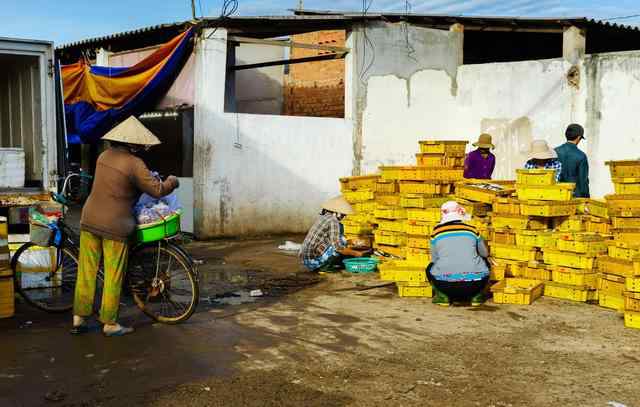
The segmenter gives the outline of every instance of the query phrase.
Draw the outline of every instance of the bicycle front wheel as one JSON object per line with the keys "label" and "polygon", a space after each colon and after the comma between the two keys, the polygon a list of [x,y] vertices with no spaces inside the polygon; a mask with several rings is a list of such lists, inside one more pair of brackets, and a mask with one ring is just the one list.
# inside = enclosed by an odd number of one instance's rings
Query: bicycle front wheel
{"label": "bicycle front wheel", "polygon": [[78,270],[78,257],[74,250],[67,247],[60,248],[38,246],[32,243],[25,243],[14,254],[11,261],[11,266],[14,273],[16,291],[31,305],[48,312],[65,312],[70,310],[73,306],[75,286]]}
{"label": "bicycle front wheel", "polygon": [[171,247],[162,245],[148,245],[134,249],[129,257],[128,282],[130,290],[136,304],[146,315],[159,322],[170,324],[175,324],[185,321],[194,313],[198,303],[199,295],[199,290],[191,265],[187,263],[182,255]]}

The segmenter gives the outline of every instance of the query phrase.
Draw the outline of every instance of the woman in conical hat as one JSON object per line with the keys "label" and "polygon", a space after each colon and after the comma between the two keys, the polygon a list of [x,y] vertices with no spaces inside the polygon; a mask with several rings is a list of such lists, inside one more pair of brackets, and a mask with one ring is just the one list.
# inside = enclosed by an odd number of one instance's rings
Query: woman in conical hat
{"label": "woman in conical hat", "polygon": [[299,254],[302,262],[308,270],[316,272],[325,270],[329,271],[336,266],[340,266],[344,257],[360,257],[365,253],[348,247],[348,243],[344,236],[343,229],[340,221],[346,216],[354,213],[353,209],[343,196],[337,196],[325,202],[322,206],[320,215],[309,231],[303,243]]}
{"label": "woman in conical hat", "polygon": [[72,333],[77,334],[88,332],[86,318],[92,315],[94,301],[97,272],[101,258],[103,258],[105,279],[99,320],[104,324],[103,333],[108,336],[119,336],[132,332],[132,328],[122,326],[117,322],[120,294],[128,256],[128,240],[134,231],[136,224],[133,213],[133,207],[142,192],[146,193],[156,198],[160,198],[171,193],[179,184],[176,176],[170,176],[163,182],[153,177],[143,161],[135,153],[161,143],[159,139],[132,115],[101,138],[110,142],[110,147],[98,157],[92,190],[82,210],[79,265],[75,295],[73,325]]}

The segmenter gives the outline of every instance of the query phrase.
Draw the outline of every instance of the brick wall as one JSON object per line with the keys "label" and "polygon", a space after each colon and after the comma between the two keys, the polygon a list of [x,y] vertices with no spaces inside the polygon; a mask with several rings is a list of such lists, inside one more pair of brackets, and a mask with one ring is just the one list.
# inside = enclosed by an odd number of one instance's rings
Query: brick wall
{"label": "brick wall", "polygon": [[[289,74],[285,76],[284,95],[284,111],[286,115],[325,117],[344,117],[344,78],[345,68],[344,59],[313,62],[290,65]],[[345,46],[346,31],[323,31],[296,35],[292,37],[292,41],[303,43],[334,46]],[[332,52],[310,49],[292,48],[290,58],[301,58],[329,54]]]}

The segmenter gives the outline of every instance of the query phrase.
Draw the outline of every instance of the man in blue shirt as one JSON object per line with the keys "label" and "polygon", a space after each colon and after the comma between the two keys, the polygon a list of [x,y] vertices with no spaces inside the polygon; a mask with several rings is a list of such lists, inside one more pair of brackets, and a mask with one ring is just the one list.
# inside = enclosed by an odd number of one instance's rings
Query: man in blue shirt
{"label": "man in blue shirt", "polygon": [[568,182],[575,183],[574,197],[579,198],[590,198],[589,187],[588,172],[589,172],[587,155],[577,147],[581,140],[584,139],[584,130],[582,126],[578,124],[570,124],[567,128],[565,133],[567,142],[555,149],[562,166],[560,178],[560,182]]}

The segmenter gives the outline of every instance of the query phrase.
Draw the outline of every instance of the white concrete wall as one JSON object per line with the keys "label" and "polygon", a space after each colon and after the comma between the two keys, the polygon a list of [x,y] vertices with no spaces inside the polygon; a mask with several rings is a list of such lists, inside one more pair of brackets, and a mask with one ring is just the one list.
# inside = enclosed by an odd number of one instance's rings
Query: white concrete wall
{"label": "white concrete wall", "polygon": [[585,126],[587,140],[579,146],[589,155],[592,196],[601,197],[613,191],[608,170],[603,163],[609,159],[640,158],[640,136],[636,135],[640,117],[640,52],[587,56],[579,65],[581,74],[579,90],[569,85],[565,76],[572,65],[561,59],[553,60],[460,66],[455,77],[440,69],[427,69],[416,72],[406,79],[391,75],[372,76],[367,80],[366,105],[363,114],[363,172],[375,172],[380,164],[413,164],[420,139],[450,139],[473,140],[485,130],[494,136],[497,159],[496,178],[513,180],[516,168],[520,168],[526,159],[526,152],[531,139],[545,139],[554,147],[564,142],[564,131],[568,123],[577,122]]}
{"label": "white concrete wall", "polygon": [[203,238],[231,235],[289,232],[305,232],[313,221],[323,200],[339,193],[338,177],[351,174],[353,153],[351,121],[342,119],[298,117],[224,113],[224,102],[226,47],[226,32],[220,28],[210,39],[206,32],[196,49],[196,91],[194,149],[194,219],[196,236]]}

